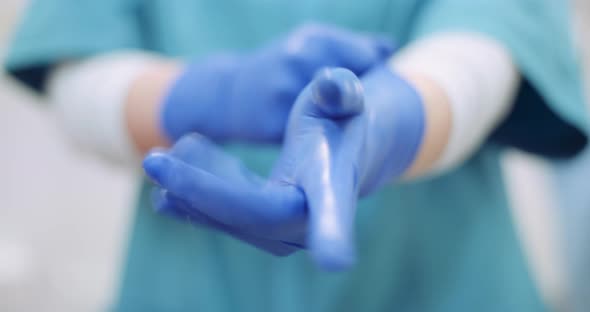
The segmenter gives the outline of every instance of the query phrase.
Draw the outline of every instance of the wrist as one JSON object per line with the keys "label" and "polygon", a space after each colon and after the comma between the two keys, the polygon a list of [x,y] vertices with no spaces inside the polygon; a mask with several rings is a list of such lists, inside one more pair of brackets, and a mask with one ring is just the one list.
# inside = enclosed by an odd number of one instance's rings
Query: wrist
{"label": "wrist", "polygon": [[416,91],[422,100],[424,115],[424,132],[423,139],[415,158],[410,166],[403,175],[403,179],[409,179],[424,175],[431,170],[443,154],[449,139],[451,127],[451,114],[450,103],[447,95],[443,89],[430,78],[425,75],[416,72],[404,71],[398,71],[401,77],[407,81]]}
{"label": "wrist", "polygon": [[426,113],[423,99],[417,88],[408,80],[385,65],[373,70],[363,77],[362,81],[365,97],[365,107],[368,120],[368,125],[363,153],[364,174],[361,178],[361,196],[388,182],[403,177],[412,167],[419,155],[420,148],[423,144],[426,127]]}
{"label": "wrist", "polygon": [[148,68],[132,82],[127,98],[125,108],[125,117],[128,130],[138,151],[144,153],[156,146],[166,146],[170,144],[160,123],[160,115],[162,100],[170,86],[177,78],[180,74],[182,70],[182,66],[174,62],[165,62],[163,61]]}
{"label": "wrist", "polygon": [[416,86],[424,99],[425,109],[427,113],[428,125],[424,143],[418,159],[406,176],[414,177],[426,173],[430,175],[439,174],[458,166],[468,158],[482,145],[493,130],[508,113],[513,103],[519,80],[518,71],[509,52],[503,45],[483,34],[464,32],[441,32],[421,39],[405,47],[390,60],[390,64]]}

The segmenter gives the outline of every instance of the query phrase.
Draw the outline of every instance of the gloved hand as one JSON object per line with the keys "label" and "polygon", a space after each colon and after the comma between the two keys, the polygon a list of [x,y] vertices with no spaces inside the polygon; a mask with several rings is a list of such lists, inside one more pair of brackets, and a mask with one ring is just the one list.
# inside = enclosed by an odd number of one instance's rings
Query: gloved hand
{"label": "gloved hand", "polygon": [[[304,233],[306,213],[304,196],[296,187],[266,180],[249,171],[239,160],[214,145],[208,138],[196,133],[182,137],[170,150],[155,149],[148,154],[144,160],[143,165],[146,172],[159,187],[154,188],[152,195],[154,207],[157,212],[198,225],[202,225],[225,232],[237,238],[276,255],[287,255],[303,246],[289,243]],[[282,238],[289,242],[283,243]]]}
{"label": "gloved hand", "polygon": [[[225,154],[205,139],[188,138],[180,142],[169,152],[157,152],[149,154],[144,161],[144,167],[148,175],[161,186],[156,204],[160,210],[174,211],[177,216],[205,216],[224,226],[217,228],[263,249],[278,254],[287,254],[298,248],[309,248],[316,261],[325,269],[336,270],[349,267],[355,260],[353,228],[356,202],[359,196],[366,195],[388,181],[399,177],[413,162],[421,142],[424,130],[424,113],[421,99],[412,86],[385,66],[380,66],[368,72],[360,82],[353,73],[344,69],[328,69],[321,72],[299,96],[290,115],[283,149],[270,178],[266,181],[245,169],[235,158]],[[169,205],[159,205],[163,198]]]}
{"label": "gloved hand", "polygon": [[282,140],[288,114],[296,98],[318,69],[330,66],[345,67],[360,75],[393,53],[392,45],[383,38],[348,31],[322,25],[307,25],[296,30],[282,39],[271,43],[251,53],[216,55],[205,61],[189,64],[184,71],[171,86],[162,104],[160,124],[164,133],[173,141],[190,132],[198,132],[219,142],[233,140],[261,143],[276,143]]}

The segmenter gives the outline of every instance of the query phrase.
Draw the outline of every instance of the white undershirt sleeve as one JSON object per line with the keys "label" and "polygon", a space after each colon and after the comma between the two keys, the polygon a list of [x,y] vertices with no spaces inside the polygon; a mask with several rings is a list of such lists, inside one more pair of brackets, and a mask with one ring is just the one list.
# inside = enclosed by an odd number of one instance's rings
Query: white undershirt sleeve
{"label": "white undershirt sleeve", "polygon": [[500,44],[486,35],[466,32],[450,32],[435,34],[410,44],[393,57],[391,61],[393,68],[400,71],[421,73],[436,82],[446,94],[450,102],[452,125],[448,142],[442,155],[433,167],[431,174],[444,172],[460,164],[481,146],[494,129],[504,119],[511,108],[520,79],[517,69],[508,51]]}
{"label": "white undershirt sleeve", "polygon": [[139,156],[132,143],[126,126],[124,110],[126,100],[131,83],[149,66],[159,61],[160,57],[141,51],[122,51],[110,53],[81,60],[65,62],[51,71],[48,81],[48,97],[60,123],[68,136],[82,149],[102,156],[119,164],[132,165],[138,162]]}

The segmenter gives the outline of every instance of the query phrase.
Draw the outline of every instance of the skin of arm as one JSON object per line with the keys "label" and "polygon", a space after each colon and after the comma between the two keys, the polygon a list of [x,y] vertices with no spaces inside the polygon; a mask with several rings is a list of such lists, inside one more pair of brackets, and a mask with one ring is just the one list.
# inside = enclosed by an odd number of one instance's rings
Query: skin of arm
{"label": "skin of arm", "polygon": [[159,120],[161,104],[166,93],[172,84],[182,72],[182,65],[174,62],[163,62],[150,66],[131,83],[125,103],[124,114],[128,132],[136,149],[143,155],[152,148],[157,147],[166,147],[170,145],[161,128]]}

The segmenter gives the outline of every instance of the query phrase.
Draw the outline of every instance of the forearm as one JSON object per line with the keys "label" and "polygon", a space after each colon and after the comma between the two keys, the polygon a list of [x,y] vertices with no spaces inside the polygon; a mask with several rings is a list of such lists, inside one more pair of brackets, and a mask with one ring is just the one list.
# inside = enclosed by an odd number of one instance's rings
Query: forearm
{"label": "forearm", "polygon": [[62,127],[78,147],[103,156],[117,162],[134,163],[149,149],[156,146],[164,146],[168,144],[162,132],[158,116],[162,98],[168,87],[180,70],[180,66],[176,63],[159,56],[139,51],[120,51],[92,57],[86,59],[62,63],[52,70],[48,83],[48,96]]}
{"label": "forearm", "polygon": [[414,87],[421,97],[424,106],[425,122],[424,136],[418,153],[414,161],[404,175],[406,179],[428,174],[434,174],[446,171],[460,164],[479,148],[511,108],[519,82],[518,72],[508,52],[499,44],[483,35],[470,33],[443,33],[426,38],[407,47],[392,59],[391,67]]}

